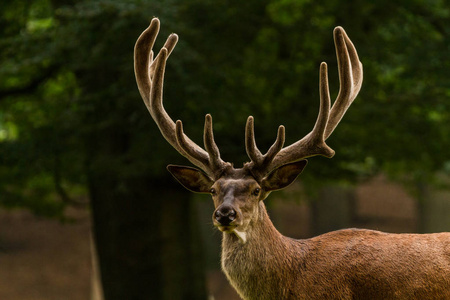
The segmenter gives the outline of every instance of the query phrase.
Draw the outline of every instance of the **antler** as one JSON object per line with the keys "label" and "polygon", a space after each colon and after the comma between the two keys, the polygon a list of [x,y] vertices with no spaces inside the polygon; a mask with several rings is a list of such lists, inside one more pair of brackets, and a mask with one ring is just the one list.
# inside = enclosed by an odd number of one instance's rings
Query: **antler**
{"label": "antler", "polygon": [[163,47],[154,60],[152,48],[158,34],[160,26],[160,22],[157,18],[153,18],[148,28],[141,34],[136,43],[134,51],[134,67],[137,84],[141,95],[151,115],[165,138],[178,152],[184,156],[192,163],[200,168],[213,178],[217,176],[227,164],[220,157],[219,150],[214,140],[212,126],[212,117],[208,114],[205,119],[204,142],[206,151],[196,144],[183,133],[183,126],[179,119],[175,124],[163,107],[163,86],[165,67],[167,59],[174,48],[178,40],[177,34],[171,34],[167,39]]}
{"label": "antler", "polygon": [[319,81],[320,91],[320,104],[318,116],[314,127],[310,133],[300,140],[287,147],[283,148],[284,140],[284,127],[280,125],[277,138],[275,142],[265,155],[261,154],[256,145],[254,137],[254,133],[253,116],[248,118],[246,126],[246,150],[251,160],[248,166],[251,170],[254,176],[260,179],[278,167],[288,163],[298,161],[311,156],[320,155],[330,158],[336,153],[324,142],[330,136],[357,95],[361,88],[363,77],[363,68],[353,44],[342,27],[336,27],[334,31],[334,38],[337,56],[339,73],[340,87],[339,93],[332,107],[329,94],[327,64],[324,61],[320,66],[320,77]]}

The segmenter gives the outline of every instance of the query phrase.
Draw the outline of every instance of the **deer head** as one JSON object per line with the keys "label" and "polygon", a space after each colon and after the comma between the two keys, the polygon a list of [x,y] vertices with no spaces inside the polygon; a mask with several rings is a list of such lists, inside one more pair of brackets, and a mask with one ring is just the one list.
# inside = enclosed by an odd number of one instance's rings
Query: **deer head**
{"label": "deer head", "polygon": [[218,229],[224,232],[235,233],[244,243],[247,229],[258,221],[259,203],[267,197],[270,192],[284,188],[294,181],[308,163],[304,158],[320,155],[331,158],[335,153],[325,142],[334,130],[360,90],[363,78],[362,66],[354,46],[342,28],[337,26],[334,31],[334,38],[338,61],[340,88],[337,98],[332,107],[330,98],[328,85],[327,64],[323,62],[320,66],[319,86],[320,90],[320,104],[318,116],[315,125],[310,133],[290,146],[284,147],[285,135],[285,126],[279,126],[276,140],[266,153],[262,154],[256,145],[254,131],[254,121],[252,116],[248,117],[245,129],[245,137],[246,151],[250,159],[242,168],[234,168],[232,164],[221,160],[219,149],[214,141],[212,119],[211,115],[206,115],[204,130],[204,149],[196,144],[184,134],[181,120],[174,122],[164,109],[162,102],[164,73],[167,59],[178,41],[178,35],[171,34],[163,47],[154,59],[152,48],[160,28],[159,20],[154,18],[148,28],[141,34],[136,43],[134,53],[136,79],[140,93],[150,113],[166,140],[182,155],[199,168],[169,165],[168,170],[183,186],[196,193],[211,193],[215,206],[212,220]]}

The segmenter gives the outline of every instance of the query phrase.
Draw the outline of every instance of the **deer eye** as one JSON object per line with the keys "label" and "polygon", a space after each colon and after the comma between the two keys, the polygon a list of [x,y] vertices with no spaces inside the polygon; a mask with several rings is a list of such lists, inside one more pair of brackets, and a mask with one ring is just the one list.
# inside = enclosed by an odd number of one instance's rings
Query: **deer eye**
{"label": "deer eye", "polygon": [[258,196],[260,192],[260,188],[255,188],[252,193],[253,195]]}
{"label": "deer eye", "polygon": [[210,189],[210,194],[213,195],[217,194],[216,193],[216,190],[213,188]]}

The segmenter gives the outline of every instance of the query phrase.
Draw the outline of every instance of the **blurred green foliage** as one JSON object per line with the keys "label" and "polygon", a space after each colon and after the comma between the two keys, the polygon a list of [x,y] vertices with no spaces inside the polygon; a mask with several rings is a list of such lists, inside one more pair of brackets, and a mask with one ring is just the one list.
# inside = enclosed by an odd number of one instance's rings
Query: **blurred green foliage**
{"label": "blurred green foliage", "polygon": [[203,115],[208,111],[214,115],[217,140],[224,158],[239,165],[246,160],[243,149],[243,127],[248,114],[255,115],[257,142],[265,149],[272,143],[278,124],[286,124],[288,144],[303,136],[313,125],[318,109],[318,65],[322,60],[329,63],[331,93],[335,96],[338,90],[337,69],[331,32],[334,26],[342,25],[355,43],[364,66],[364,83],[361,93],[329,141],[338,154],[333,160],[314,158],[304,177],[308,181],[346,180],[381,172],[412,180],[427,180],[449,164],[450,60],[449,56],[450,8],[442,1],[342,1],[274,0],[241,2],[200,0],[187,2],[173,0],[156,3],[141,1],[90,1],[82,2],[38,0],[5,2],[1,4],[0,79],[0,182],[1,204],[8,206],[27,206],[38,212],[55,216],[79,193],[86,192],[86,175],[92,147],[103,147],[92,140],[92,131],[117,135],[117,147],[128,147],[124,154],[104,153],[103,160],[95,162],[94,168],[112,164],[124,172],[139,174],[150,170],[154,177],[163,176],[165,163],[180,161],[175,152],[169,149],[152,124],[138,96],[132,69],[132,49],[135,40],[152,16],[159,16],[163,22],[158,47],[172,30],[182,38],[169,62],[165,90],[165,103],[170,114],[185,121],[187,134],[200,142]]}

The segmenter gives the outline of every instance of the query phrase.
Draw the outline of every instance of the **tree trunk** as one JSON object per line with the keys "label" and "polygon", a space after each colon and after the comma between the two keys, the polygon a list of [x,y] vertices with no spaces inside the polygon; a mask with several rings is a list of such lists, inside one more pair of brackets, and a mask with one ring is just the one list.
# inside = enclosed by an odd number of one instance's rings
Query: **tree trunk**
{"label": "tree trunk", "polygon": [[117,174],[99,171],[91,172],[90,183],[94,230],[105,300],[127,299],[206,299],[205,280],[198,236],[196,217],[191,208],[190,195],[183,190],[179,190],[174,182],[157,181],[149,177],[129,178],[120,178]]}

